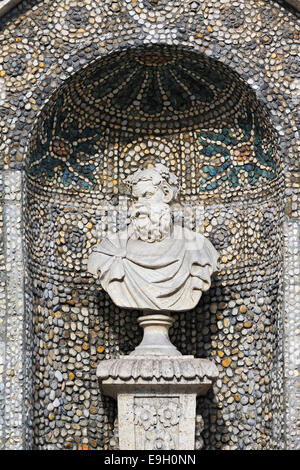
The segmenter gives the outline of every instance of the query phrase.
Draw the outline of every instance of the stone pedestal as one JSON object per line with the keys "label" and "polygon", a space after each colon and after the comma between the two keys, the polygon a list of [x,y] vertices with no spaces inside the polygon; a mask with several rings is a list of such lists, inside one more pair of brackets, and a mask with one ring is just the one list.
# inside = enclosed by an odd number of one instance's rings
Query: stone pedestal
{"label": "stone pedestal", "polygon": [[157,314],[144,316],[137,319],[144,330],[144,336],[142,342],[130,355],[101,362],[97,369],[97,375],[100,387],[104,394],[115,398],[118,404],[119,450],[195,450],[195,429],[196,397],[206,393],[218,376],[218,371],[214,363],[206,359],[197,359],[192,356],[183,356],[171,343],[168,336],[168,330],[174,320],[168,315]]}
{"label": "stone pedestal", "polygon": [[217,367],[210,361],[205,359],[196,359],[192,356],[167,356],[153,357],[125,356],[120,358],[104,361],[98,366],[97,373],[101,390],[105,394],[117,399],[118,407],[119,445],[121,450],[195,450],[195,427],[196,397],[206,393],[218,375]]}

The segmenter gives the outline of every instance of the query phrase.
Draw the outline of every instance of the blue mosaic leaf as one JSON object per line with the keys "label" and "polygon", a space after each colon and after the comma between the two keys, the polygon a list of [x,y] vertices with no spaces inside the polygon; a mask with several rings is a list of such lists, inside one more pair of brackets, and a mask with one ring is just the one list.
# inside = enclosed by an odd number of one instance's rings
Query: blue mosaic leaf
{"label": "blue mosaic leaf", "polygon": [[[236,187],[238,184],[240,171],[246,172],[249,184],[254,184],[262,177],[271,180],[277,176],[276,171],[276,163],[273,157],[275,151],[271,146],[266,153],[263,149],[263,139],[266,134],[266,129],[260,124],[255,112],[252,112],[251,107],[245,107],[246,111],[245,115],[238,117],[239,135],[235,137],[230,130],[224,126],[220,132],[205,131],[196,133],[198,141],[202,146],[202,154],[207,158],[220,154],[225,157],[225,161],[223,165],[214,167],[206,165],[202,166],[202,170],[207,176],[202,182],[202,191],[212,189],[212,182],[208,185],[204,183],[211,180],[216,180],[218,185],[227,180],[231,187]],[[241,152],[239,159],[243,159],[243,152],[241,144],[245,145],[246,151],[250,151],[254,144],[253,162],[244,165],[238,164],[232,158],[229,150]],[[259,165],[264,166],[263,170]],[[227,177],[228,168],[230,170]]]}

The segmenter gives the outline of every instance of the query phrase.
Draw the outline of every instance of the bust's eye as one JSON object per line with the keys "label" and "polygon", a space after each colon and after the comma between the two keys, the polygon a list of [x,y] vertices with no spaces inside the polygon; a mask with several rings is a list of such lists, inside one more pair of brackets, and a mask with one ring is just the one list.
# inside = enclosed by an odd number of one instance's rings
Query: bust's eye
{"label": "bust's eye", "polygon": [[154,194],[151,192],[145,192],[144,195],[144,197],[149,198]]}

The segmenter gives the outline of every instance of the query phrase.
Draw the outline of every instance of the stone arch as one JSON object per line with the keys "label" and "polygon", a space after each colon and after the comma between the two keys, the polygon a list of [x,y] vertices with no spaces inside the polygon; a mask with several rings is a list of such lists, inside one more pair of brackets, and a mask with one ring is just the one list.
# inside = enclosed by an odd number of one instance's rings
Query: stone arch
{"label": "stone arch", "polygon": [[[150,165],[159,158],[179,176],[182,188],[181,201],[191,208],[190,225],[210,237],[221,253],[221,270],[211,290],[193,311],[177,316],[172,338],[183,353],[214,357],[221,371],[213,395],[199,401],[199,409],[204,409],[205,428],[203,434],[206,448],[226,448],[226,430],[231,421],[244,420],[248,432],[243,443],[232,441],[231,446],[239,448],[262,447],[264,439],[276,446],[275,428],[266,426],[264,416],[279,409],[276,394],[276,360],[278,352],[277,325],[280,306],[281,234],[281,204],[282,174],[276,134],[267,114],[248,85],[233,71],[225,65],[191,49],[160,44],[149,44],[115,52],[94,61],[72,76],[56,91],[43,108],[33,128],[26,161],[26,192],[25,209],[27,246],[27,305],[28,319],[32,313],[33,327],[29,339],[33,348],[33,444],[39,448],[76,448],[86,445],[96,448],[107,448],[112,437],[114,403],[100,399],[95,374],[95,364],[103,358],[131,351],[138,340],[139,331],[134,326],[137,312],[127,313],[115,307],[87,272],[85,263],[92,246],[106,233],[108,225],[115,222],[115,212],[124,191],[123,181],[128,172],[140,165]],[[261,416],[254,415],[253,389],[262,409]],[[257,384],[262,380],[267,391],[262,399]],[[258,432],[252,422],[266,431]]]}

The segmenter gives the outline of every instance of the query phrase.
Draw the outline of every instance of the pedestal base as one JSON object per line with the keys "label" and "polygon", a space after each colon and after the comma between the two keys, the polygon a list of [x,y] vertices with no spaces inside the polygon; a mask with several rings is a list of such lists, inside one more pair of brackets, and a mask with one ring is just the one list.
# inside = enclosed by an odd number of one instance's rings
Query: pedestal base
{"label": "pedestal base", "polygon": [[192,356],[161,356],[157,357],[131,356],[125,356],[120,358],[104,361],[98,366],[97,373],[100,387],[103,393],[117,399],[118,407],[119,443],[121,450],[193,450],[195,446],[195,427],[196,397],[206,393],[218,376],[218,371],[216,367],[211,361],[204,359],[196,359]]}
{"label": "pedestal base", "polygon": [[174,320],[169,315],[152,313],[138,318],[139,324],[144,328],[144,334],[142,342],[129,356],[103,361],[99,365],[97,369],[97,375],[102,392],[118,400],[118,421],[120,450],[193,450],[195,446],[195,428],[196,396],[205,394],[218,376],[218,370],[212,362],[206,359],[196,359],[192,356],[183,356],[170,341],[168,331]]}
{"label": "pedestal base", "polygon": [[160,386],[160,390],[155,387],[147,387],[147,391],[145,390],[143,394],[137,390],[129,394],[118,394],[119,432],[119,445],[121,450],[193,450],[195,447],[195,425],[196,393],[178,393],[174,387],[168,387],[168,390]]}

